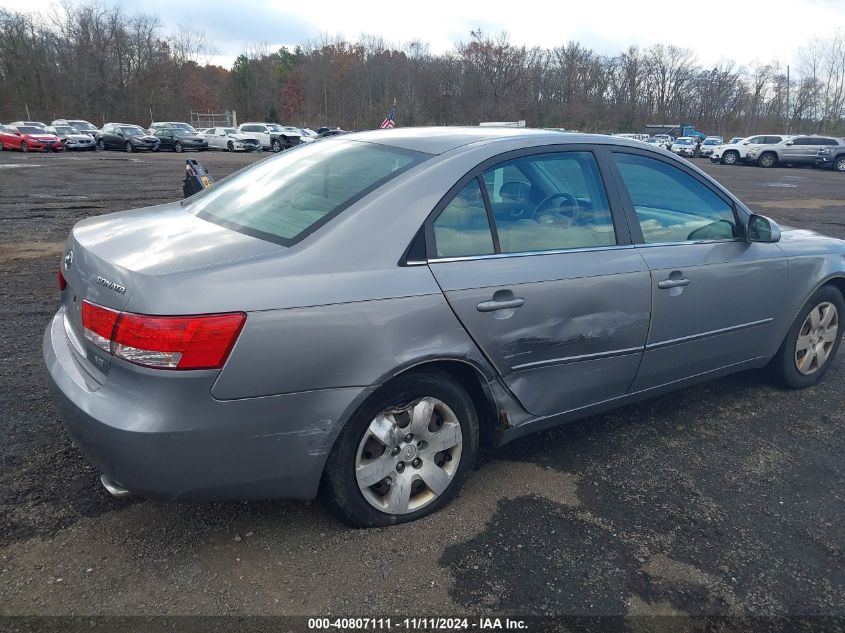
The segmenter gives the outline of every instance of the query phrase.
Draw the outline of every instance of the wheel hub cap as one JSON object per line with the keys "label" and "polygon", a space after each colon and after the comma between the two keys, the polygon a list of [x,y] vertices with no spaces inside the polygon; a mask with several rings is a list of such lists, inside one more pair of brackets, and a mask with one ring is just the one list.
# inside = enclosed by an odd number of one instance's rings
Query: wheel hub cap
{"label": "wheel hub cap", "polygon": [[461,427],[456,415],[443,401],[432,397],[422,397],[406,405],[385,410],[373,419],[360,440],[355,461],[355,476],[360,491],[369,504],[387,514],[405,514],[416,511],[432,502],[446,490],[453,480],[460,462],[462,443]]}
{"label": "wheel hub cap", "polygon": [[797,338],[795,352],[795,364],[798,371],[804,375],[812,375],[819,371],[826,363],[831,353],[839,335],[839,320],[837,308],[831,302],[823,302],[812,309],[805,319]]}

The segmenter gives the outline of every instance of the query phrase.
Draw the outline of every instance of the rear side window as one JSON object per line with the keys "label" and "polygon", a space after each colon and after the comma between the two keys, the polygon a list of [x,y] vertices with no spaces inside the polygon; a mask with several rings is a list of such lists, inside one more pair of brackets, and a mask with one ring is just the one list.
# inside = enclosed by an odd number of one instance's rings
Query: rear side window
{"label": "rear side window", "polygon": [[368,143],[342,140],[303,146],[258,163],[187,199],[183,204],[188,211],[202,218],[240,232],[284,245],[290,245],[300,240],[362,197],[403,172],[429,158],[428,154]]}
{"label": "rear side window", "polygon": [[614,158],[630,196],[646,243],[659,243],[738,238],[739,233],[733,208],[707,186],[680,169],[658,160],[639,155],[619,153],[614,153]]}
{"label": "rear side window", "polygon": [[463,188],[443,210],[433,224],[437,257],[456,257],[493,254],[495,252],[492,233],[480,186],[477,179],[473,179]]}

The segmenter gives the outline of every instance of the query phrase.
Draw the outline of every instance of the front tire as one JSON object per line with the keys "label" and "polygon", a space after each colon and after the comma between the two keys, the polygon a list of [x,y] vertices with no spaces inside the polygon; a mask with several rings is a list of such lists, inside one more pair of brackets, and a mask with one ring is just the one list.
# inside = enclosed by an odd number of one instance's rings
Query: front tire
{"label": "front tire", "polygon": [[135,150],[134,149],[130,141],[126,141],[124,145],[124,148],[127,153],[131,153]]}
{"label": "front tire", "polygon": [[227,151],[232,152],[234,152],[234,145],[232,141],[229,141],[227,144]]}
{"label": "front tire", "polygon": [[845,173],[845,156],[841,156],[836,158],[832,166],[834,171],[842,173]]}
{"label": "front tire", "polygon": [[97,147],[102,151],[106,149],[106,147],[105,143],[101,138],[97,143]]}
{"label": "front tire", "polygon": [[843,334],[843,319],[845,319],[845,300],[840,292],[834,287],[829,285],[822,287],[814,293],[803,307],[792,324],[780,348],[768,366],[773,379],[782,386],[793,389],[803,389],[816,384],[823,376],[831,364],[839,348]]}
{"label": "front tire", "polygon": [[26,142],[22,142],[20,148],[22,153],[28,153],[29,149],[27,144]]}
{"label": "front tire", "polygon": [[282,150],[282,146],[281,142],[277,139],[276,139],[272,141],[271,148],[274,153],[278,153]]}
{"label": "front tire", "polygon": [[758,165],[763,168],[770,168],[774,167],[777,163],[777,159],[776,155],[770,152],[767,152],[760,156],[758,161]]}
{"label": "front tire", "polygon": [[732,150],[724,153],[721,159],[722,164],[727,165],[734,165],[738,162],[739,156],[738,152]]}
{"label": "front tire", "polygon": [[389,382],[367,399],[347,423],[337,440],[327,463],[323,483],[323,492],[330,509],[342,520],[355,527],[386,526],[413,521],[438,511],[454,497],[472,467],[478,451],[479,437],[477,413],[471,399],[464,388],[443,371],[410,371]]}

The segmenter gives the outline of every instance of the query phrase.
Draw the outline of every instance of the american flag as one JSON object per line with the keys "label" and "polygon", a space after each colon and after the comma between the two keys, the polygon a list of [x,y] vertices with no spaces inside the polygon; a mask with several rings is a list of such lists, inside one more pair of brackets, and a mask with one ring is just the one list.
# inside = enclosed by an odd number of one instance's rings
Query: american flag
{"label": "american flag", "polygon": [[390,110],[387,116],[381,124],[380,127],[382,129],[389,129],[395,127],[395,104]]}

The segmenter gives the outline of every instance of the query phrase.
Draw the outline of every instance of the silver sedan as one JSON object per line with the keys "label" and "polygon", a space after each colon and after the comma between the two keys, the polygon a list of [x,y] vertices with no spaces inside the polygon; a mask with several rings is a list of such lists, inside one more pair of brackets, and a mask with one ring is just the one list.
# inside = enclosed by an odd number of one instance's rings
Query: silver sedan
{"label": "silver sedan", "polygon": [[72,229],[58,275],[62,304],[45,331],[43,352],[55,401],[68,431],[97,468],[110,492],[165,499],[314,498],[320,489],[331,508],[354,526],[379,526],[414,520],[444,507],[470,473],[481,440],[498,446],[522,435],[733,372],[764,367],[786,388],[808,388],[823,377],[840,345],[845,308],[845,241],[784,227],[758,214],[690,163],[641,143],[612,137],[492,128],[426,128],[356,133],[298,147],[233,175],[185,201],[86,219]]}

